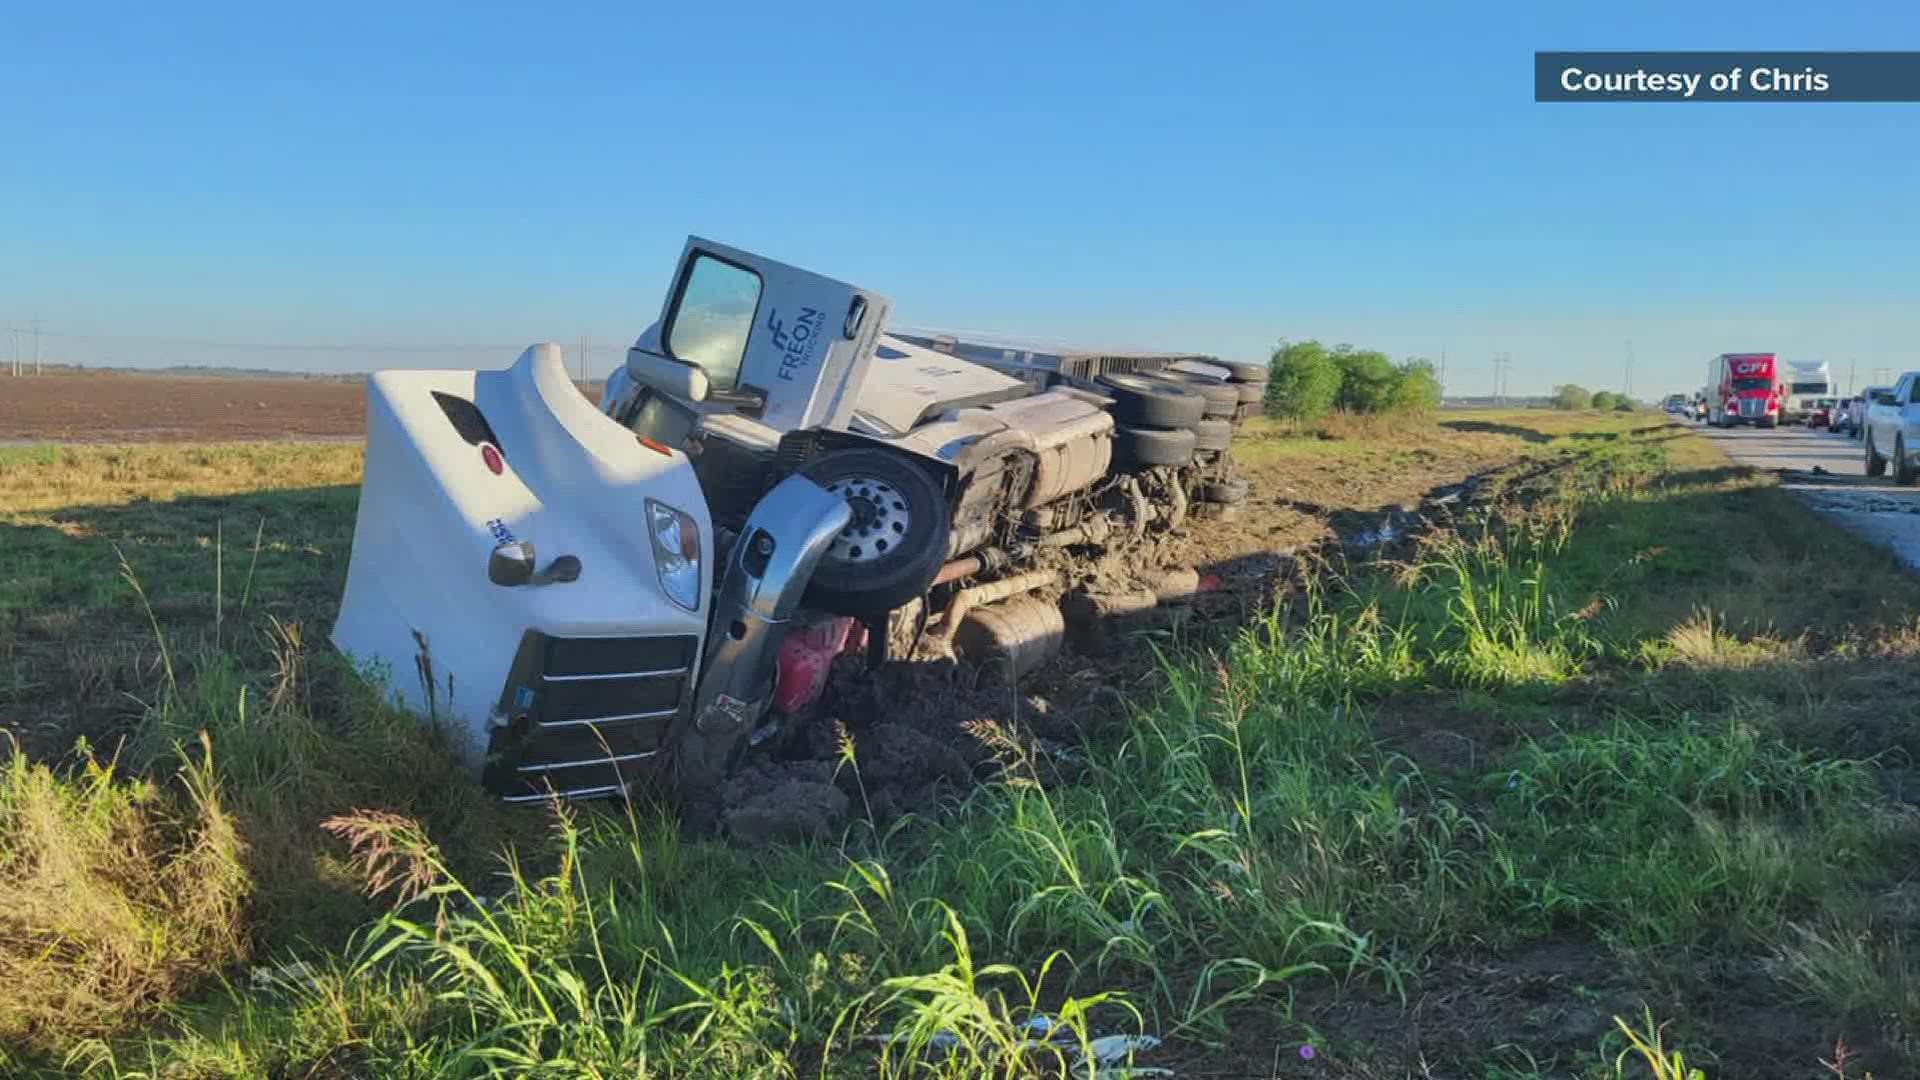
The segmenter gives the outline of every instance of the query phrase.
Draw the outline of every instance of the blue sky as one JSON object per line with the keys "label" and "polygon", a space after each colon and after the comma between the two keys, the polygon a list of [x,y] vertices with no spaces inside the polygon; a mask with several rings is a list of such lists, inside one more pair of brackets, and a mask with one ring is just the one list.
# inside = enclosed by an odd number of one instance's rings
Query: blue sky
{"label": "blue sky", "polygon": [[[1269,5],[334,5],[61,3],[15,7],[0,68],[0,326],[42,319],[46,356],[99,364],[213,363],[324,370],[505,364],[520,343],[593,337],[601,372],[654,316],[684,235],[698,232],[891,295],[898,322],[1062,340],[1263,355],[1277,339],[1316,337],[1448,360],[1450,392],[1486,392],[1494,354],[1512,355],[1511,391],[1536,392],[1563,380],[1618,387],[1631,340],[1641,394],[1692,388],[1712,353],[1757,348],[1869,370],[1920,366],[1920,105],[1534,104],[1530,70],[1534,49],[1920,49],[1920,9],[1905,4]],[[208,347],[172,340],[327,345],[326,351]]]}

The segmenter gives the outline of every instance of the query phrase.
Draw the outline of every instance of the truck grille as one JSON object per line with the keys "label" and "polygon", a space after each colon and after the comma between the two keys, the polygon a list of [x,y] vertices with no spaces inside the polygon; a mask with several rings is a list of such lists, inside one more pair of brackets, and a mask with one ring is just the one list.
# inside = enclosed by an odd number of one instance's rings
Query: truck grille
{"label": "truck grille", "polygon": [[1758,418],[1764,415],[1765,401],[1755,398],[1743,398],[1738,400],[1739,410],[1739,415],[1744,418]]}
{"label": "truck grille", "polygon": [[510,802],[535,801],[556,795],[577,798],[620,794],[661,747],[667,728],[685,705],[698,640],[691,636],[639,637],[553,637],[529,630],[524,636],[499,705],[509,724],[495,735],[484,780]]}

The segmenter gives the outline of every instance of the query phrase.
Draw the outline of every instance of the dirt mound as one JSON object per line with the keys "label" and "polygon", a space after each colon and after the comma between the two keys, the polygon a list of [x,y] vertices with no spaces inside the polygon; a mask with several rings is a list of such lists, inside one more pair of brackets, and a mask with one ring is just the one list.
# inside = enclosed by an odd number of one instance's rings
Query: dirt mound
{"label": "dirt mound", "polygon": [[1126,572],[1106,564],[1086,564],[1060,599],[1070,629],[1066,653],[1012,687],[992,685],[982,672],[945,658],[896,661],[871,674],[862,660],[850,655],[837,658],[826,690],[784,742],[756,750],[757,759],[726,786],[724,822],[729,836],[742,844],[831,835],[857,816],[882,827],[904,814],[928,812],[944,799],[1012,769],[1046,782],[1071,776],[1087,733],[1128,716],[1130,687],[1150,685],[1159,661],[1144,632],[1179,626],[1188,634],[1228,632],[1284,596],[1302,562],[1346,564],[1370,559],[1405,557],[1429,529],[1452,523],[1499,493],[1539,478],[1538,470],[1512,466],[1455,480],[1372,511],[1311,506],[1321,537],[1308,544],[1272,544],[1273,524],[1258,518],[1211,522],[1164,540]]}

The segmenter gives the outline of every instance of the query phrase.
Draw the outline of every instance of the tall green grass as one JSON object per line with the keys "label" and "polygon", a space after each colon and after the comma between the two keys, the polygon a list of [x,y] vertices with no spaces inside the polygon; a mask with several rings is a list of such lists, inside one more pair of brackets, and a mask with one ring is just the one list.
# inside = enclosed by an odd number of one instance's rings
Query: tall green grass
{"label": "tall green grass", "polygon": [[[1571,691],[1644,659],[1644,634],[1608,616],[1643,572],[1638,534],[1606,526],[1659,508],[1659,452],[1630,443],[1593,450],[1552,489],[1425,546],[1407,565],[1345,568],[1211,648],[1169,652],[1127,724],[1090,733],[1072,783],[1058,783],[1042,752],[1009,739],[1001,776],[935,813],[881,825],[857,819],[836,842],[751,850],[681,839],[670,822],[642,814],[565,809],[544,822],[551,834],[489,864],[449,853],[465,805],[435,782],[432,796],[391,797],[407,784],[377,762],[401,752],[414,772],[435,753],[381,719],[341,731],[316,722],[299,689],[278,692],[212,660],[179,660],[196,703],[151,721],[158,743],[205,726],[241,819],[324,835],[340,875],[372,886],[384,911],[339,952],[273,952],[258,980],[176,1002],[172,1026],[93,1046],[92,1068],[129,1075],[929,1076],[1092,1075],[1094,1050],[1120,1036],[1160,1035],[1190,1048],[1228,1047],[1248,1024],[1270,1045],[1364,1058],[1375,1049],[1313,1026],[1329,994],[1411,1004],[1460,960],[1547,939],[1571,939],[1611,959],[1625,979],[1662,978],[1743,949],[1822,1000],[1864,1003],[1890,985],[1911,996],[1911,977],[1838,929],[1839,895],[1858,896],[1913,839],[1909,820],[1878,793],[1870,763],[1824,758],[1788,744],[1758,716],[1648,705],[1629,714],[1593,715]],[[1436,710],[1512,709],[1477,768],[1435,768],[1386,736],[1408,701]],[[1651,1018],[1590,1054],[1593,1076],[1687,1071]],[[1485,1045],[1487,1075],[1543,1075],[1496,1066]]]}

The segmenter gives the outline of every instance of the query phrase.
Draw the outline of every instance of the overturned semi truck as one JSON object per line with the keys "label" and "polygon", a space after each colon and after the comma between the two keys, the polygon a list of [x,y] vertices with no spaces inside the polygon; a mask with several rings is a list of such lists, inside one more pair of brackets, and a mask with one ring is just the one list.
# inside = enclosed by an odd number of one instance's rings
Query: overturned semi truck
{"label": "overturned semi truck", "polygon": [[1083,352],[886,329],[886,297],[695,236],[687,242],[659,319],[640,336],[594,406],[568,378],[558,346],[535,345],[503,371],[382,371],[371,378],[365,472],[348,578],[332,641],[404,706],[450,732],[481,781],[510,801],[619,795],[646,781],[679,798],[696,824],[711,814],[720,782],[754,744],[788,728],[820,692],[829,663],[862,639],[870,667],[897,655],[943,655],[1016,677],[1059,650],[1073,557],[1122,556],[1198,516],[1232,514],[1248,490],[1230,455],[1236,425],[1260,407],[1267,369],[1195,354]]}

